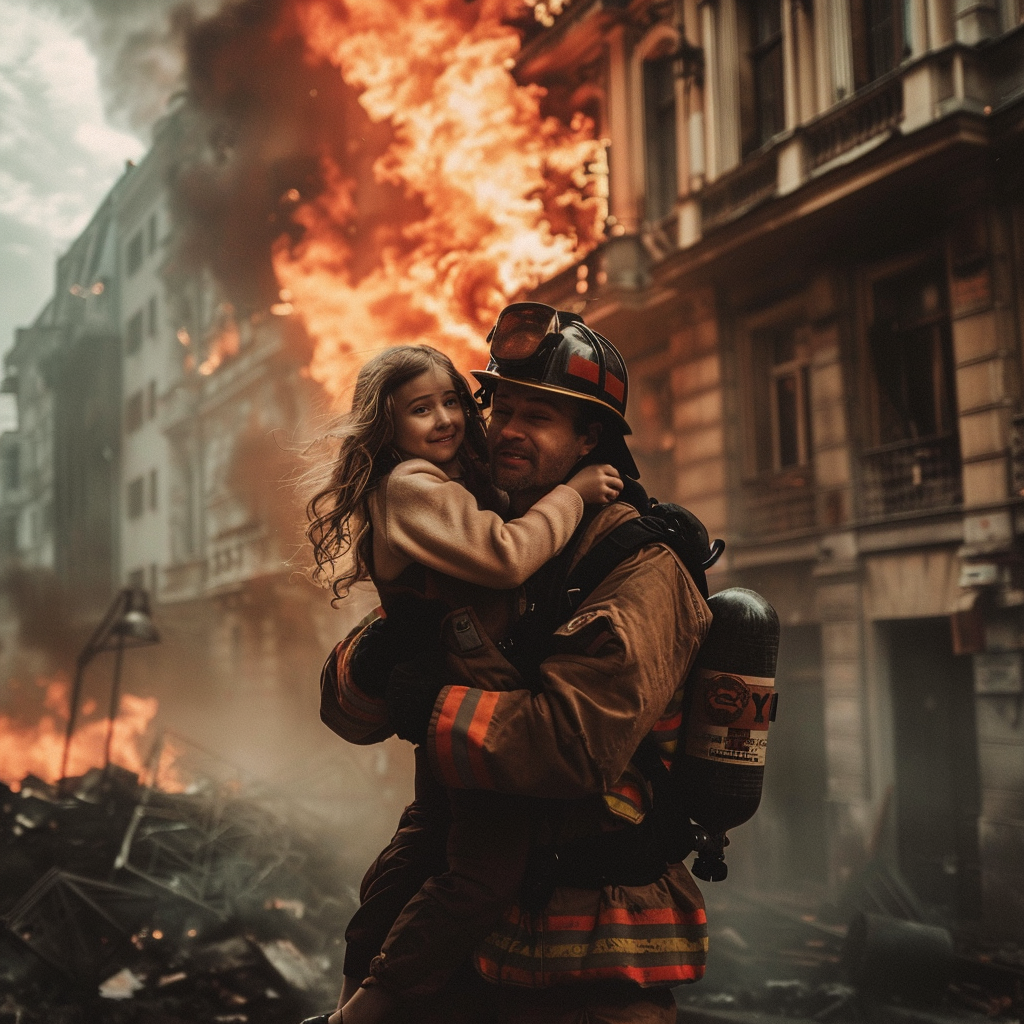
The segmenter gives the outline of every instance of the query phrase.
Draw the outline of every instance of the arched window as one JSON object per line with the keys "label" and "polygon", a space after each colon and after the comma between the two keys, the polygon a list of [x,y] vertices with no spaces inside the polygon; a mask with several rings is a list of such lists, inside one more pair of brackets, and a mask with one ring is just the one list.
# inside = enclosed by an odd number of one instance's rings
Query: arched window
{"label": "arched window", "polygon": [[659,220],[673,212],[678,194],[677,173],[675,79],[671,54],[647,58],[643,62],[643,76],[646,182],[645,218],[650,221]]}

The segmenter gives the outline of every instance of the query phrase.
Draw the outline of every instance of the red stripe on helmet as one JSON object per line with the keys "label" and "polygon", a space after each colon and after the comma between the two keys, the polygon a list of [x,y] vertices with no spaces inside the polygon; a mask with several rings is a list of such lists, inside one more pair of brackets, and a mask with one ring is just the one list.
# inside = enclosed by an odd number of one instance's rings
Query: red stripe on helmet
{"label": "red stripe on helmet", "polygon": [[587,380],[595,384],[599,382],[600,370],[599,364],[574,353],[570,357],[567,368],[567,373],[574,376]]}
{"label": "red stripe on helmet", "polygon": [[625,392],[625,387],[623,382],[609,372],[606,372],[605,387],[605,391],[619,402],[623,401]]}

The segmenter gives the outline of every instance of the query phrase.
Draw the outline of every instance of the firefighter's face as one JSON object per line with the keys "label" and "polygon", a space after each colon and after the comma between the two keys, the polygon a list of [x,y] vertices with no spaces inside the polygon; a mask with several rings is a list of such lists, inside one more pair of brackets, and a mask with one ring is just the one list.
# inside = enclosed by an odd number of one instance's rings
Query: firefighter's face
{"label": "firefighter's face", "polygon": [[578,434],[575,419],[576,403],[570,398],[502,381],[495,391],[487,433],[492,477],[496,485],[510,494],[514,506],[521,507],[525,500],[532,502],[564,480],[578,461],[597,445],[598,429],[595,424],[584,434]]}
{"label": "firefighter's face", "polygon": [[444,469],[450,468],[455,461],[465,434],[465,416],[449,376],[438,368],[432,368],[394,391],[395,445],[404,456],[425,459]]}

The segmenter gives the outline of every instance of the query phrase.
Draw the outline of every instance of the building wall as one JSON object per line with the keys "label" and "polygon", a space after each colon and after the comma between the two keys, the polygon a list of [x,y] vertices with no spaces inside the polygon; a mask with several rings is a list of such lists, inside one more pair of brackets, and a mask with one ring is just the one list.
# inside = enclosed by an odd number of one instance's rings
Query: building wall
{"label": "building wall", "polygon": [[161,571],[168,561],[168,488],[170,473],[168,446],[160,425],[159,412],[174,369],[170,356],[179,346],[168,315],[166,291],[162,273],[171,226],[167,189],[168,151],[158,138],[157,143],[130,175],[119,208],[120,262],[123,301],[120,328],[122,385],[119,397],[122,459],[118,509],[121,537],[121,583],[144,587],[158,600],[162,587]]}
{"label": "building wall", "polygon": [[[1022,627],[1017,501],[1024,490],[1021,417],[1022,263],[1021,179],[997,169],[1020,159],[1021,13],[1017,5],[963,10],[940,0],[892,6],[896,36],[888,37],[868,20],[878,5],[763,2],[760,22],[747,0],[716,0],[659,7],[635,2],[620,19],[578,0],[550,27],[528,33],[517,74],[544,84],[578,72],[575,55],[586,54],[588,108],[603,111],[599,129],[610,141],[610,237],[587,261],[587,293],[574,295],[575,268],[537,290],[543,300],[576,309],[627,352],[637,452],[644,478],[692,509],[729,545],[711,586],[750,585],[773,601],[783,624],[780,715],[787,715],[786,680],[819,711],[800,726],[820,747],[823,787],[816,796],[768,768],[765,810],[737,836],[730,854],[741,872],[768,857],[775,879],[795,884],[800,851],[785,852],[785,821],[816,821],[827,835],[820,876],[834,898],[874,856],[905,870],[940,911],[965,927],[981,913],[990,928],[1019,931],[1020,854],[1024,823],[1020,720]],[[667,49],[674,61],[677,200],[669,214],[650,219],[650,162],[666,149],[652,137],[644,66]],[[924,799],[911,770],[924,757],[946,802],[932,817],[953,816],[959,838],[932,837],[928,864],[903,841]],[[966,702],[977,738],[955,751],[938,697]],[[777,728],[778,762],[800,772],[797,734]],[[906,647],[924,637],[929,647],[908,663]],[[924,735],[947,736],[923,751],[914,747]],[[927,663],[933,680],[914,676]]]}

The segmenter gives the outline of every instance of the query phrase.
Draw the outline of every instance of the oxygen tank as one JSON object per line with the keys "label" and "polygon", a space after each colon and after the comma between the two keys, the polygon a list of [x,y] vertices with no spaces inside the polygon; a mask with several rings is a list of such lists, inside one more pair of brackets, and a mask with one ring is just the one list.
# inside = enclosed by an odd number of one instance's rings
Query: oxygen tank
{"label": "oxygen tank", "polygon": [[775,719],[777,696],[774,685],[780,629],[778,617],[771,605],[755,592],[734,587],[714,595],[707,601],[714,618],[685,685],[683,738],[672,768],[673,781],[684,811],[708,834],[697,839],[698,856],[693,865],[693,874],[706,881],[721,881],[728,875],[724,857],[725,832],[747,821],[756,811],[761,797],[769,722]]}

